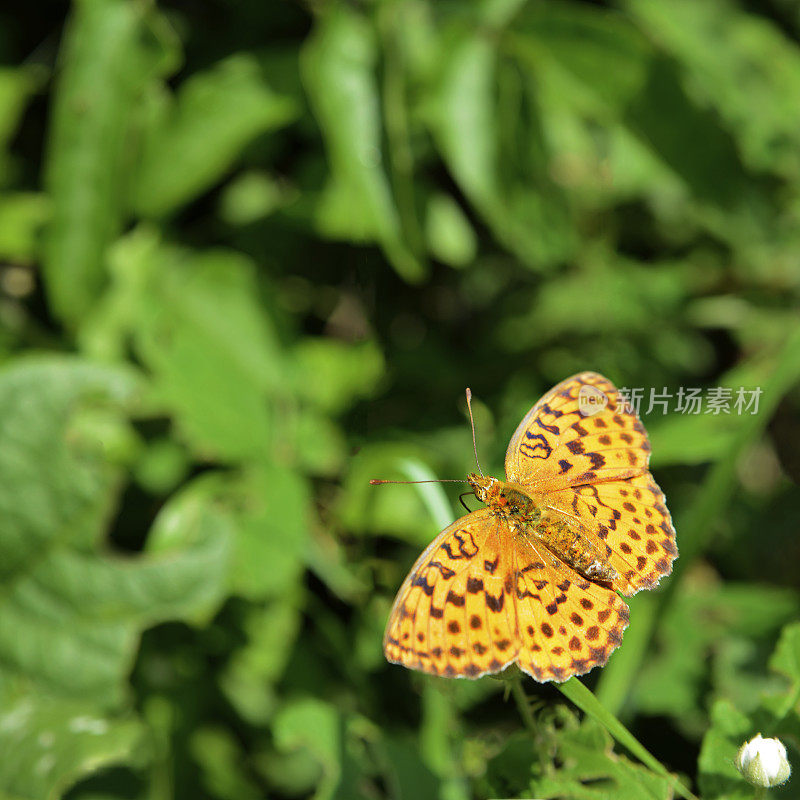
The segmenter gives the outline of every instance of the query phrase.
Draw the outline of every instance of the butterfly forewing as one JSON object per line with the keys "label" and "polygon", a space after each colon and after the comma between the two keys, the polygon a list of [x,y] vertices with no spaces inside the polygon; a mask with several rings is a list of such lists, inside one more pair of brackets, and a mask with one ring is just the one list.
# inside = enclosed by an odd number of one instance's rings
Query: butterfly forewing
{"label": "butterfly forewing", "polygon": [[500,670],[516,659],[518,647],[512,586],[513,554],[509,546],[512,537],[508,529],[501,529],[501,521],[487,508],[465,515],[442,532],[418,559],[398,594],[391,612],[384,638],[384,653],[390,661],[437,675],[475,677]]}
{"label": "butterfly forewing", "polygon": [[[628,478],[647,470],[650,449],[645,430],[634,411],[621,401],[618,390],[604,377],[596,373],[585,372],[563,381],[543,396],[533,407],[515,431],[507,450],[505,464],[508,479],[529,487],[534,491],[547,491],[600,481]],[[597,410],[595,406],[581,405],[582,398],[605,397],[605,405]]]}

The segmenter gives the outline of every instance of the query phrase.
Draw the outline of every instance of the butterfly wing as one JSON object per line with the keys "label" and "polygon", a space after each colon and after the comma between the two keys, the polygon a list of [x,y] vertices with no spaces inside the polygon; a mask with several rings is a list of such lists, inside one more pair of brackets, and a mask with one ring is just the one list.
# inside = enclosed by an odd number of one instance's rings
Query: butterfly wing
{"label": "butterfly wing", "polygon": [[[610,381],[597,373],[585,372],[566,379],[548,392],[535,404],[522,421],[513,435],[506,453],[505,466],[508,479],[539,491],[549,491],[598,481],[623,480],[646,471],[649,459],[650,447],[644,427],[633,410],[620,400],[618,391]],[[580,402],[582,393],[596,396],[600,392],[607,400],[605,407],[589,416],[582,413]]]}
{"label": "butterfly wing", "polygon": [[399,591],[390,614],[384,638],[384,654],[389,661],[436,675],[475,678],[502,670],[517,657],[518,646],[512,578],[513,553],[509,546],[510,535],[500,519],[488,509],[480,509],[461,518],[440,533],[418,559]]}
{"label": "butterfly wing", "polygon": [[389,661],[436,675],[475,678],[500,671],[513,662],[539,682],[562,681],[603,664],[619,644],[628,621],[628,608],[612,589],[588,581],[529,537],[516,537],[490,509],[482,509],[465,516],[443,531],[418,559],[395,599],[384,638],[384,652]]}
{"label": "butterfly wing", "polygon": [[[650,446],[645,429],[634,411],[623,402],[613,384],[598,373],[585,372],[563,381],[543,396],[525,417],[512,438],[506,456],[506,472],[509,479],[542,496],[543,502],[577,525],[620,575],[612,586],[627,596],[654,586],[662,576],[670,573],[676,554],[675,533],[663,494],[648,470]],[[605,398],[605,407],[588,415],[581,410],[581,394]]]}
{"label": "butterfly wing", "polygon": [[529,537],[519,537],[515,542],[516,603],[520,646],[517,661],[520,668],[539,682],[553,680],[561,682],[575,675],[584,674],[594,667],[604,665],[612,651],[620,644],[623,632],[628,623],[629,609],[613,590],[585,579]]}
{"label": "butterfly wing", "polygon": [[624,595],[630,596],[643,589],[653,588],[661,578],[671,572],[673,562],[678,555],[675,532],[663,493],[650,474],[646,473],[624,481],[613,481],[584,485],[547,494],[546,501],[552,507],[568,515],[568,522],[578,518],[587,536],[606,558],[619,575],[612,585]]}

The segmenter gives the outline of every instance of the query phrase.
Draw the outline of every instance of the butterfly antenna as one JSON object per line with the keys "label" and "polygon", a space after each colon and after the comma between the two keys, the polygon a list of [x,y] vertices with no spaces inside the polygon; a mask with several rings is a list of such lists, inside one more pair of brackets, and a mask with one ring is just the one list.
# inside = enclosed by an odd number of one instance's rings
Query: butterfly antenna
{"label": "butterfly antenna", "polygon": [[470,420],[473,444],[473,448],[477,466],[482,477],[484,477],[478,458],[477,452],[474,421],[471,406],[471,399],[472,397],[471,390],[468,386],[466,389],[466,398]]}
{"label": "butterfly antenna", "polygon": [[466,483],[467,481],[463,479],[446,479],[424,480],[413,481],[403,480],[370,479],[369,483],[372,485],[391,484],[415,484],[430,483],[453,482]]}

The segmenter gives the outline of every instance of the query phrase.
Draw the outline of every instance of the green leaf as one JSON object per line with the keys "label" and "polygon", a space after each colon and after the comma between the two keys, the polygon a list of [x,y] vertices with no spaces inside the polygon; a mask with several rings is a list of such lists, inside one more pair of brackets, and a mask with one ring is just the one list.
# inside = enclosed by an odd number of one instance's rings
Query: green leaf
{"label": "green leaf", "polygon": [[320,765],[322,773],[314,796],[315,800],[330,800],[334,795],[342,775],[342,759],[343,739],[342,722],[336,707],[316,699],[308,698],[295,700],[286,705],[277,715],[273,725],[273,733],[277,749],[285,753],[300,749],[307,749]]}
{"label": "green leaf", "polygon": [[560,192],[547,175],[546,148],[537,122],[539,111],[535,95],[529,83],[499,60],[495,39],[481,33],[458,27],[442,36],[438,74],[424,107],[425,117],[448,169],[464,194],[487,222],[499,242],[533,269],[540,269],[565,257],[574,246],[572,224]]}
{"label": "green leaf", "polygon": [[266,463],[246,474],[231,488],[240,508],[238,516],[239,529],[232,579],[232,589],[243,596],[253,599],[284,596],[295,588],[304,568],[308,556],[309,530],[311,522],[311,501],[308,484],[298,473],[277,464]]}
{"label": "green leaf", "polygon": [[432,254],[441,261],[455,267],[463,267],[474,260],[477,252],[477,237],[469,221],[459,205],[447,194],[433,194],[428,202],[426,221],[426,236]]}
{"label": "green leaf", "polygon": [[291,469],[266,461],[235,472],[208,472],[196,478],[167,505],[155,522],[149,540],[149,549],[157,548],[158,553],[167,546],[174,547],[172,536],[185,534],[187,530],[201,529],[204,524],[223,526],[229,533],[230,549],[212,572],[214,580],[209,580],[209,591],[223,584],[228,592],[253,600],[293,596],[309,557],[309,534],[312,511],[308,485],[304,478]]}
{"label": "green leaf", "polygon": [[0,197],[0,258],[19,263],[31,263],[35,258],[40,230],[50,215],[50,207],[47,197],[40,193],[7,193]]}
{"label": "green leaf", "polygon": [[256,293],[252,265],[246,258],[232,253],[214,252],[196,255],[174,253],[167,268],[158,275],[157,293],[144,311],[140,326],[135,332],[136,348],[154,376],[154,390],[159,401],[173,414],[176,426],[196,452],[207,459],[236,459],[244,456],[261,457],[270,450],[273,425],[268,390],[276,390],[279,365],[271,326],[254,299]]}
{"label": "green leaf", "polygon": [[[440,511],[437,491],[424,495],[410,487],[387,485],[376,486],[369,483],[370,479],[408,480],[408,474],[404,466],[410,462],[425,470],[425,464],[421,451],[410,445],[383,443],[364,447],[352,461],[346,477],[339,510],[342,521],[350,530],[375,535],[380,533],[396,535],[416,546],[426,546],[440,529],[437,521],[446,516]],[[430,509],[436,507],[436,521],[432,523]],[[452,509],[446,523],[450,523],[456,515]]]}
{"label": "green leaf", "polygon": [[[656,58],[650,64],[646,84],[626,109],[625,123],[639,137],[683,180],[698,200],[729,210],[735,209],[750,192],[747,186],[747,178],[733,139],[714,114],[694,104],[684,91],[676,65],[664,58]],[[686,147],[687,141],[693,141],[693,147]]]}
{"label": "green leaf", "polygon": [[[442,796],[442,782],[421,760],[418,748],[415,742],[409,738],[387,738],[384,743],[388,763],[390,767],[393,780],[392,785],[398,800],[415,800],[419,798],[433,798]],[[452,791],[448,796],[453,797]]]}
{"label": "green leaf", "polygon": [[44,77],[40,68],[33,66],[14,67],[0,67],[0,150],[3,150],[17,128],[27,103],[42,81]]}
{"label": "green leaf", "polygon": [[152,494],[167,494],[177,486],[186,476],[190,468],[188,456],[184,448],[170,438],[162,438],[151,442],[143,451],[134,467],[135,478],[140,485]]}
{"label": "green leaf", "polygon": [[647,422],[648,433],[653,450],[652,466],[658,469],[664,466],[676,464],[700,464],[714,461],[725,456],[730,450],[738,428],[738,419],[732,415],[672,414]]}
{"label": "green leaf", "polygon": [[[515,51],[541,74],[554,111],[558,106],[569,109],[600,123],[612,133],[618,122],[676,174],[699,200],[726,209],[736,208],[747,191],[747,179],[732,136],[715,115],[694,100],[683,84],[679,68],[656,49],[648,38],[627,18],[614,11],[573,4],[549,3],[545,5],[529,5],[519,17],[509,36]],[[694,25],[688,13],[685,23],[669,20],[663,27],[682,31]],[[636,150],[626,141],[624,151]],[[724,65],[717,63],[717,71],[725,70]],[[693,141],[693,147],[684,146],[687,141]]]}
{"label": "green leaf", "polygon": [[535,302],[523,314],[512,316],[501,324],[498,338],[506,348],[521,351],[534,344],[575,334],[607,336],[617,334],[628,337],[634,333],[648,330],[654,316],[669,318],[678,314],[685,299],[684,271],[677,265],[661,263],[656,271],[649,265],[623,260],[613,253],[605,253],[601,250],[586,259],[585,268],[579,272],[553,278],[544,285]]}
{"label": "green leaf", "polygon": [[742,416],[737,435],[733,440],[728,454],[715,463],[694,503],[678,522],[677,528],[683,533],[684,538],[681,547],[681,557],[676,564],[676,569],[679,574],[709,542],[715,530],[714,520],[729,498],[736,484],[736,464],[740,455],[761,433],[784,394],[800,380],[800,326],[796,325],[786,333],[779,350],[767,360],[760,364],[756,378],[761,378],[760,387],[763,391],[758,414]]}
{"label": "green leaf", "polygon": [[317,210],[317,223],[323,235],[357,241],[375,241],[381,245],[387,257],[400,276],[409,281],[418,281],[425,275],[425,267],[412,253],[402,238],[399,215],[383,165],[380,105],[374,72],[377,57],[375,35],[365,19],[344,5],[336,5],[328,8],[317,20],[314,32],[304,44],[301,63],[304,84],[325,140],[331,174]]}
{"label": "green leaf", "polygon": [[175,210],[217,182],[230,168],[244,147],[256,137],[284,126],[297,115],[296,104],[292,99],[275,93],[262,78],[256,60],[241,53],[218,62],[210,69],[192,76],[182,83],[174,101],[162,98],[146,133],[141,161],[133,191],[133,206],[142,216],[162,216]]}
{"label": "green leaf", "polygon": [[557,757],[562,766],[550,775],[534,779],[531,793],[542,798],[557,798],[568,797],[577,800],[615,800],[619,798],[649,800],[669,800],[673,797],[672,782],[668,776],[657,775],[646,768],[613,753],[610,738],[598,723],[588,718],[579,725],[574,724],[560,732],[557,738]]}
{"label": "green leaf", "polygon": [[453,41],[446,52],[436,99],[436,108],[431,110],[433,124],[444,157],[462,189],[478,207],[490,213],[500,205],[497,172],[498,149],[493,81],[496,67],[496,52],[489,38],[459,32],[452,34]]}
{"label": "green leaf", "polygon": [[[710,585],[701,580],[688,582],[665,611],[659,625],[655,652],[650,651],[636,685],[634,705],[642,713],[675,717],[678,724],[689,730],[696,730],[706,724],[702,712],[702,693],[712,679],[715,663],[725,656],[725,649],[737,642],[747,646],[747,661],[752,662],[757,655],[757,648],[763,649],[762,667],[778,629],[800,611],[800,604],[795,592],[775,587],[728,584]],[[724,688],[731,699],[736,699],[741,711],[751,710],[758,697],[758,689],[768,688],[762,675],[760,687],[746,680],[741,665]]]}
{"label": "green leaf", "polygon": [[784,627],[777,647],[770,662],[770,667],[786,676],[795,684],[800,683],[800,622]]}
{"label": "green leaf", "polygon": [[776,713],[780,717],[786,716],[792,711],[799,715],[798,703],[800,702],[800,623],[793,623],[785,627],[782,632],[777,646],[769,663],[771,669],[787,677],[791,684],[782,708],[778,709]]}
{"label": "green leaf", "polygon": [[[735,757],[740,746],[759,732],[768,737],[778,736],[786,745],[797,747],[800,722],[798,707],[800,700],[800,623],[793,622],[785,626],[770,661],[770,668],[789,678],[789,685],[767,694],[759,694],[757,707],[751,707],[749,716],[740,706],[727,698],[715,701],[711,713],[711,724],[704,736],[698,763],[700,786],[705,797],[715,800],[749,800],[753,795],[753,788],[745,782],[735,766]],[[792,797],[796,791],[789,785],[771,791],[777,796]]]}
{"label": "green leaf", "polygon": [[[619,780],[624,775],[628,780],[631,776],[631,770],[643,770],[648,780],[640,773],[641,784],[649,786],[649,791],[668,792],[666,796],[672,798],[672,791],[688,800],[697,800],[694,795],[653,756],[608,709],[604,707],[590,690],[575,676],[561,684],[556,685],[562,694],[583,710],[598,727],[589,725],[590,720],[584,721],[584,726],[588,726],[595,741],[602,740],[608,741],[605,730],[641,761],[650,770],[645,770],[641,767],[630,765],[620,773]],[[601,793],[600,797],[607,796]],[[619,796],[614,794],[609,797]]]}
{"label": "green leaf", "polygon": [[563,90],[569,91],[569,102],[581,105],[585,110],[599,112],[608,117],[620,112],[642,88],[646,80],[651,48],[646,40],[627,19],[617,13],[592,6],[558,2],[528,5],[515,19],[507,35],[516,51],[549,81],[555,79],[551,72],[556,72]]}
{"label": "green leaf", "polygon": [[[138,384],[134,374],[118,368],[98,367],[65,357],[20,361],[0,372],[0,511],[3,521],[0,542],[2,592],[0,596],[0,689],[5,699],[0,716],[0,736],[13,729],[14,742],[36,742],[38,746],[0,768],[0,791],[23,797],[52,797],[57,789],[83,773],[128,754],[139,734],[136,722],[105,718],[127,694],[126,678],[143,628],[174,617],[196,620],[206,617],[218,603],[227,571],[230,529],[211,506],[196,502],[190,491],[170,501],[158,516],[146,555],[134,558],[98,553],[120,472],[108,459],[110,432],[112,453],[117,434],[112,427],[85,424],[89,412],[119,413],[134,400]],[[28,773],[23,767],[35,757],[34,769]]]}
{"label": "green leaf", "polygon": [[105,250],[123,225],[126,170],[129,166],[131,128],[138,99],[147,83],[177,57],[171,42],[156,38],[146,41],[152,30],[164,27],[150,7],[121,0],[80,0],[74,4],[61,53],[62,67],[56,89],[46,163],[46,186],[53,199],[53,214],[46,241],[44,268],[48,298],[55,314],[70,326],[76,326],[97,297],[105,281]]}
{"label": "green leaf", "polygon": [[63,796],[67,789],[80,778],[113,764],[131,760],[141,745],[145,732],[140,722],[134,719],[109,720],[87,708],[86,704],[67,700],[34,696],[0,689],[0,742],[4,755],[0,776],[0,791],[3,797],[15,800],[53,800]]}
{"label": "green leaf", "polygon": [[721,0],[703,3],[681,0],[669,4],[669,10],[654,0],[625,0],[626,11],[655,42],[678,61],[693,91],[720,113],[752,168],[778,171],[796,178],[800,169],[797,153],[800,137],[793,111],[800,102],[800,54],[795,43],[782,32],[779,26],[763,15],[747,13],[732,3]]}
{"label": "green leaf", "polygon": [[347,452],[347,447],[343,433],[335,423],[326,414],[303,408],[296,417],[293,434],[295,453],[298,466],[309,475],[331,477],[338,476]]}
{"label": "green leaf", "polygon": [[0,67],[0,189],[4,189],[13,182],[11,178],[18,169],[15,159],[6,152],[7,146],[17,129],[28,102],[47,77],[47,72],[38,64],[13,67]]}
{"label": "green leaf", "polygon": [[373,341],[350,344],[329,338],[304,338],[294,349],[291,361],[294,366],[296,390],[297,395],[313,405],[331,414],[341,413],[356,401],[373,393],[384,372],[384,359]]}
{"label": "green leaf", "polygon": [[248,609],[245,615],[243,630],[247,638],[246,644],[232,653],[230,660],[221,677],[222,690],[242,718],[254,725],[262,725],[270,720],[278,702],[275,686],[290,658],[294,641],[300,631],[301,617],[296,601],[280,599],[270,603]]}
{"label": "green leaf", "polygon": [[195,762],[201,773],[201,780],[206,790],[212,797],[227,798],[235,797],[239,800],[259,800],[263,794],[256,782],[247,774],[246,763],[246,756],[240,743],[228,729],[217,727],[204,727],[193,734],[190,747]]}
{"label": "green leaf", "polygon": [[287,189],[276,179],[266,174],[254,171],[242,174],[225,187],[220,199],[219,215],[229,225],[239,226],[250,225],[268,216],[287,203],[291,196]]}
{"label": "green leaf", "polygon": [[703,739],[702,747],[698,761],[700,790],[704,799],[713,800],[752,800],[754,789],[744,780],[735,767],[735,758],[739,748],[753,733],[750,721],[746,715],[739,711],[728,700],[717,700],[711,709],[711,725]]}
{"label": "green leaf", "polygon": [[[139,356],[153,374],[153,401],[172,414],[178,431],[195,453],[208,460],[235,460],[244,457],[262,459],[272,448],[273,423],[270,399],[279,390],[282,365],[272,324],[257,301],[258,291],[252,262],[233,252],[211,251],[200,254],[169,248],[140,246],[132,241],[133,247],[119,258],[131,258],[124,267],[133,274],[125,277],[118,296],[112,297],[102,318],[115,325],[114,309],[125,304],[125,312]],[[101,336],[120,336],[113,330]]]}
{"label": "green leaf", "polygon": [[[149,594],[134,599],[153,622],[176,617],[200,623],[206,622],[225,596],[234,555],[236,524],[230,507],[220,502],[211,489],[213,475],[203,475],[188,483],[163,506],[153,524],[145,547],[149,558],[140,565],[139,575],[150,582]],[[123,596],[125,587],[124,576],[120,576]],[[131,598],[137,587],[131,583]]]}

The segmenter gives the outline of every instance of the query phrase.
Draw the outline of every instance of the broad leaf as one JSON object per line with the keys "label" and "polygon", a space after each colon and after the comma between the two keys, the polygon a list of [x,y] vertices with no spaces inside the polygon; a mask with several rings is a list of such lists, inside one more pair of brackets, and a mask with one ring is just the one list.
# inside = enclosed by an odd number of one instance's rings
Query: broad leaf
{"label": "broad leaf", "polygon": [[600,725],[586,718],[578,727],[575,723],[568,729],[560,731],[556,740],[557,758],[561,766],[551,774],[535,779],[531,787],[533,795],[543,798],[556,798],[569,797],[578,800],[615,800],[623,797],[632,800],[671,800],[673,793],[670,780],[613,752],[610,738]]}
{"label": "broad leaf", "polygon": [[329,7],[318,19],[314,33],[305,44],[302,56],[303,80],[325,140],[331,175],[320,202],[317,214],[317,222],[322,233],[332,237],[379,243],[397,272],[406,280],[419,281],[425,273],[425,268],[402,240],[399,216],[383,166],[380,103],[373,73],[377,58],[375,37],[367,21],[344,4]]}
{"label": "broad leaf", "polygon": [[126,209],[124,204],[130,140],[137,102],[148,83],[178,57],[172,40],[147,36],[164,25],[151,8],[119,0],[81,0],[75,3],[62,51],[64,68],[59,77],[52,116],[46,168],[46,186],[53,200],[53,217],[48,231],[44,268],[48,296],[54,312],[69,325],[75,327],[97,297],[105,281],[104,252],[122,226]]}
{"label": "broad leaf", "polygon": [[220,62],[207,71],[192,76],[182,84],[175,100],[164,97],[151,99],[159,106],[151,111],[152,120],[146,136],[141,166],[137,171],[134,192],[134,208],[144,216],[161,216],[173,211],[215,183],[231,166],[244,147],[258,135],[280,128],[290,122],[296,113],[295,103],[289,98],[275,93],[260,74],[257,63],[247,56],[237,55]]}
{"label": "broad leaf", "polygon": [[[0,373],[0,609],[0,690],[3,700],[0,716],[0,737],[9,737],[0,777],[0,790],[15,797],[46,798],[82,773],[129,754],[139,736],[138,724],[128,718],[105,718],[127,695],[126,677],[142,630],[156,622],[175,617],[199,620],[215,609],[226,577],[231,529],[223,514],[185,494],[166,505],[156,521],[148,554],[135,558],[109,554],[100,549],[120,471],[108,459],[115,452],[113,426],[88,424],[93,417],[118,412],[134,399],[137,382],[132,373],[119,369],[93,367],[76,360],[52,358],[19,362]],[[20,758],[9,756],[19,746]]]}

